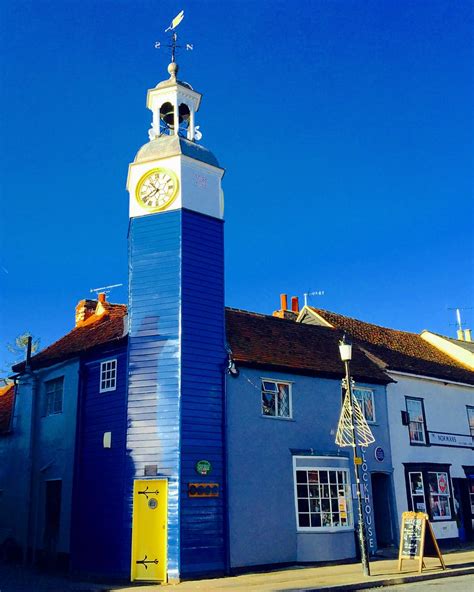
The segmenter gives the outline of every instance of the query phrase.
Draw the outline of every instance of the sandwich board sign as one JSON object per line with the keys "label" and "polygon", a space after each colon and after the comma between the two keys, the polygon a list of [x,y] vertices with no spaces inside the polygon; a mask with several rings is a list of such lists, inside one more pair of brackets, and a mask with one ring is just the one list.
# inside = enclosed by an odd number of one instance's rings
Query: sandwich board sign
{"label": "sandwich board sign", "polygon": [[403,512],[402,517],[400,543],[398,565],[398,571],[401,571],[402,565],[402,561],[407,559],[418,560],[418,570],[420,574],[424,565],[424,556],[433,555],[438,557],[443,569],[446,569],[445,563],[438,545],[427,514],[422,512]]}

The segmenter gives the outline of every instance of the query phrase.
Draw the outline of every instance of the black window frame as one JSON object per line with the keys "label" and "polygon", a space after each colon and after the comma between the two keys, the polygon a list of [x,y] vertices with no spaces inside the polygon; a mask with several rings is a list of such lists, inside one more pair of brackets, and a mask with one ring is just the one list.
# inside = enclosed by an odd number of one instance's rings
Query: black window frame
{"label": "black window frame", "polygon": [[[424,499],[426,511],[425,513],[428,514],[430,522],[439,523],[452,521],[456,520],[456,514],[454,504],[454,492],[450,470],[452,464],[422,463],[403,463],[405,471],[405,482],[408,507],[410,511],[419,511],[413,507],[411,493],[411,489],[409,477],[410,473],[421,472],[424,491]],[[448,475],[449,497],[449,504],[451,513],[451,517],[439,520],[434,520],[432,514],[429,496],[430,496],[429,490],[428,473],[445,473]]]}
{"label": "black window frame", "polygon": [[[472,410],[473,414],[474,412],[474,406],[472,405],[466,405],[466,409],[468,424],[468,429],[471,436],[472,437],[474,438],[474,428],[471,428],[469,414],[469,410]],[[474,445],[474,441],[473,439],[473,443]]]}
{"label": "black window frame", "polygon": [[[408,416],[408,420],[407,429],[409,438],[409,442],[411,446],[430,446],[426,417],[424,402],[424,398],[405,395],[405,408]],[[411,424],[410,415],[408,409],[408,400],[412,400],[421,402],[421,407],[423,419],[423,430],[425,441],[423,442],[418,442],[412,441],[410,434],[410,422]]]}

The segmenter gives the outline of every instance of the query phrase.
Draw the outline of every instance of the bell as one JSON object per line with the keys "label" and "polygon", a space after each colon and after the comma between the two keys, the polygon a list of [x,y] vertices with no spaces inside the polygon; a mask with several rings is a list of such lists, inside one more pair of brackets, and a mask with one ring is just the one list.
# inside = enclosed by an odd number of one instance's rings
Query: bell
{"label": "bell", "polygon": [[185,123],[186,127],[189,125],[190,113],[189,107],[185,104],[184,105],[183,103],[179,105],[179,124]]}
{"label": "bell", "polygon": [[174,128],[174,111],[172,103],[165,103],[160,110],[160,118],[164,123],[168,127],[172,129]]}

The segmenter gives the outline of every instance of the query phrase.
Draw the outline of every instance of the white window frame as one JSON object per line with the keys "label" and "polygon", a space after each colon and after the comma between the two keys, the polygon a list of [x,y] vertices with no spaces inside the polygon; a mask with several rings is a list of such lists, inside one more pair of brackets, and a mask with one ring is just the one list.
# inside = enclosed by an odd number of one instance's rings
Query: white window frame
{"label": "white window frame", "polygon": [[[357,386],[352,389],[354,396],[357,400],[364,416],[368,424],[376,424],[377,419],[376,418],[375,398],[374,394],[374,390],[366,387],[361,387]],[[371,393],[372,404],[373,412],[373,418],[374,419],[370,420],[365,417],[365,410],[363,406],[355,394],[356,391],[362,391]]]}
{"label": "white window frame", "polygon": [[[449,521],[453,520],[451,505],[451,497],[450,476],[447,471],[427,471],[428,489],[428,500],[430,511],[432,521]],[[441,516],[435,516],[432,509],[431,504],[431,500],[432,496],[436,496],[439,498],[445,498],[447,502],[447,507],[449,511],[449,515]],[[436,475],[436,480],[438,484],[439,480],[439,476],[444,475],[446,480],[447,488],[447,493],[432,493],[429,489],[429,475]]]}
{"label": "white window frame", "polygon": [[[292,387],[293,383],[290,381],[282,380],[273,378],[269,378],[261,377],[260,398],[260,402],[261,416],[265,418],[275,419],[282,420],[293,420],[292,397]],[[273,383],[277,385],[280,384],[288,386],[289,415],[287,416],[277,415],[279,414],[271,415],[265,414],[263,411],[263,407],[262,394],[264,390],[263,385],[264,382],[269,382]],[[277,396],[275,399],[275,408],[277,411]]]}
{"label": "white window frame", "polygon": [[[44,416],[47,417],[62,414],[64,405],[64,375],[59,377],[55,378],[45,381],[45,399]],[[61,384],[61,406],[60,410],[55,410],[56,406],[56,389],[50,391],[48,386],[60,384]],[[50,407],[50,399],[54,393],[54,400],[52,404],[52,410]]]}
{"label": "white window frame", "polygon": [[[100,369],[99,383],[100,389],[100,393],[115,391],[117,387],[117,359],[115,358],[113,359],[109,359],[101,362]],[[110,381],[110,386],[103,386],[103,384],[107,384],[108,381]],[[105,375],[108,372],[114,373],[109,376]]]}
{"label": "white window frame", "polygon": [[[296,459],[306,458],[304,457],[293,457],[293,470],[294,492],[296,526],[297,532],[315,533],[328,532],[337,532],[337,533],[354,531],[354,519],[352,501],[352,489],[350,477],[350,472],[349,468],[338,466],[297,466]],[[348,522],[346,526],[315,526],[303,527],[299,525],[298,493],[297,486],[297,471],[332,471],[345,473],[346,477],[346,490],[345,497]],[[309,457],[313,461],[319,458],[327,461],[331,457]]]}
{"label": "white window frame", "polygon": [[[408,486],[410,491],[411,499],[412,511],[417,512],[423,511],[423,512],[427,513],[428,509],[427,508],[427,502],[426,498],[422,471],[412,471],[408,473]],[[412,484],[411,475],[419,475],[421,478],[421,493],[413,493],[412,488]],[[423,497],[424,510],[418,509],[415,504],[414,497],[422,497]]]}

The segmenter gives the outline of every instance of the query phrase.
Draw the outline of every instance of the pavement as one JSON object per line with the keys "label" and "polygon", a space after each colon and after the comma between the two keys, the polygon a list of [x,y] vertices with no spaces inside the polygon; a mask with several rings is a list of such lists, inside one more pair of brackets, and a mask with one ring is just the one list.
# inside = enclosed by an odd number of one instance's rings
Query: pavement
{"label": "pavement", "polygon": [[[360,563],[355,563],[309,567],[301,566],[257,573],[250,573],[229,577],[183,582],[175,586],[177,592],[211,592],[215,591],[230,592],[308,592],[322,590],[340,591],[361,590],[415,582],[425,582],[436,579],[469,576],[472,580],[472,585],[465,590],[474,589],[474,549],[446,552],[444,558],[447,569],[443,571],[437,558],[425,558],[426,567],[420,575],[417,571],[418,562],[408,560],[404,560],[402,572],[397,571],[397,558],[376,558],[371,561],[371,576],[364,577]],[[162,587],[155,584],[96,584],[43,573],[17,566],[1,565],[0,570],[0,592],[158,592]]]}

